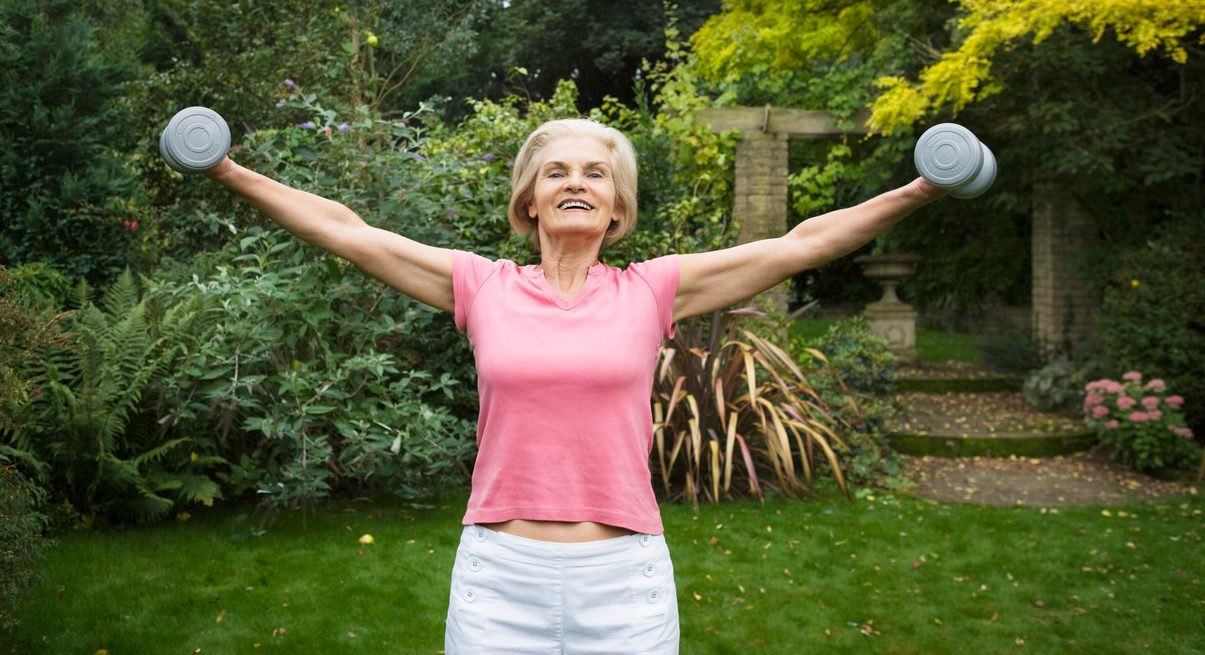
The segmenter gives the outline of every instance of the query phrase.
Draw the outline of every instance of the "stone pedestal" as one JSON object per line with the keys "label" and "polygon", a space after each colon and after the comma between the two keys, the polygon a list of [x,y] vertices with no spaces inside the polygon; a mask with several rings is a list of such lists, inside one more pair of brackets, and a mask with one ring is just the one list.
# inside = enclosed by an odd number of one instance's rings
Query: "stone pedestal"
{"label": "stone pedestal", "polygon": [[917,255],[868,255],[856,258],[855,262],[863,267],[865,275],[879,283],[884,289],[884,295],[879,301],[868,304],[864,312],[868,326],[872,333],[886,341],[891,352],[903,362],[912,363],[918,360],[916,345],[916,321],[918,314],[911,306],[901,301],[896,292],[896,287],[903,278],[915,272],[917,262],[922,258]]}

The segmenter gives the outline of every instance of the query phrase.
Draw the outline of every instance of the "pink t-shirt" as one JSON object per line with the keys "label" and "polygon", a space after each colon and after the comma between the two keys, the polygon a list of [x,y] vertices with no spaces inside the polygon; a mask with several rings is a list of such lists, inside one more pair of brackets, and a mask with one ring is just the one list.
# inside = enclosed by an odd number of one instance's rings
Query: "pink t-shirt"
{"label": "pink t-shirt", "polygon": [[625,271],[599,264],[592,267],[584,287],[570,300],[558,296],[535,266],[520,266],[508,260],[493,261],[459,250],[453,258],[454,314],[457,327],[465,331],[473,347],[480,399],[478,451],[464,524],[500,522],[513,519],[599,522],[649,534],[662,534],[663,528],[651,481],[649,458],[652,446],[651,388],[661,342],[673,334],[672,309],[679,278],[678,259],[672,255],[630,265]]}

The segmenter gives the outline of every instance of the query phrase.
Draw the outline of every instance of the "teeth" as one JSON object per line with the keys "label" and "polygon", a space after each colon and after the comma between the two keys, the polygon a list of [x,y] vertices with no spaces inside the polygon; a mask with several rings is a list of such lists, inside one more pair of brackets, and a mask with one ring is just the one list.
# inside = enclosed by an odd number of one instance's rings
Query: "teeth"
{"label": "teeth", "polygon": [[581,201],[571,200],[560,203],[562,204],[557,206],[562,209],[582,209],[589,210],[593,208],[589,205]]}

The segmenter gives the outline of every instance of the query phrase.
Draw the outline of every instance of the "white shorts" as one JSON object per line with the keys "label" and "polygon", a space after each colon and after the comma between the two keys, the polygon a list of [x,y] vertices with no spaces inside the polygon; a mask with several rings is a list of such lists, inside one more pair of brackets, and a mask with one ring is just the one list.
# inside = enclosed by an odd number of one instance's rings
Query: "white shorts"
{"label": "white shorts", "polygon": [[464,529],[453,569],[444,647],[447,655],[500,654],[556,654],[560,655],[640,653],[677,654],[679,637],[678,612],[672,565],[664,536],[639,534],[583,543],[554,543],[523,538],[473,525]]}

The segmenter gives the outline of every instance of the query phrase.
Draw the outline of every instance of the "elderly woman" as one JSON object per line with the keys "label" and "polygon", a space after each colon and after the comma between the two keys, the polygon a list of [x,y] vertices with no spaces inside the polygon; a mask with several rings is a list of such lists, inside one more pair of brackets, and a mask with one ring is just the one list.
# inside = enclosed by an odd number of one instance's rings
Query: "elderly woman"
{"label": "elderly woman", "polygon": [[678,616],[672,568],[648,466],[652,437],[650,394],[659,347],[678,320],[722,308],[770,288],[797,273],[854,251],[916,209],[945,194],[922,178],[856,206],[806,220],[785,235],[713,252],[664,256],[619,269],[599,263],[600,249],[631,230],[636,220],[637,159],[629,141],[616,130],[588,120],[572,119],[546,122],[527,139],[514,164],[509,219],[517,232],[533,235],[539,262],[525,265],[429,246],[369,225],[344,205],[279,184],[225,159],[206,175],[235,191],[291,233],[352,263],[399,291],[452,315],[472,343],[479,381],[478,451],[460,546],[454,564],[445,640],[447,653],[675,653],[678,647]]}

